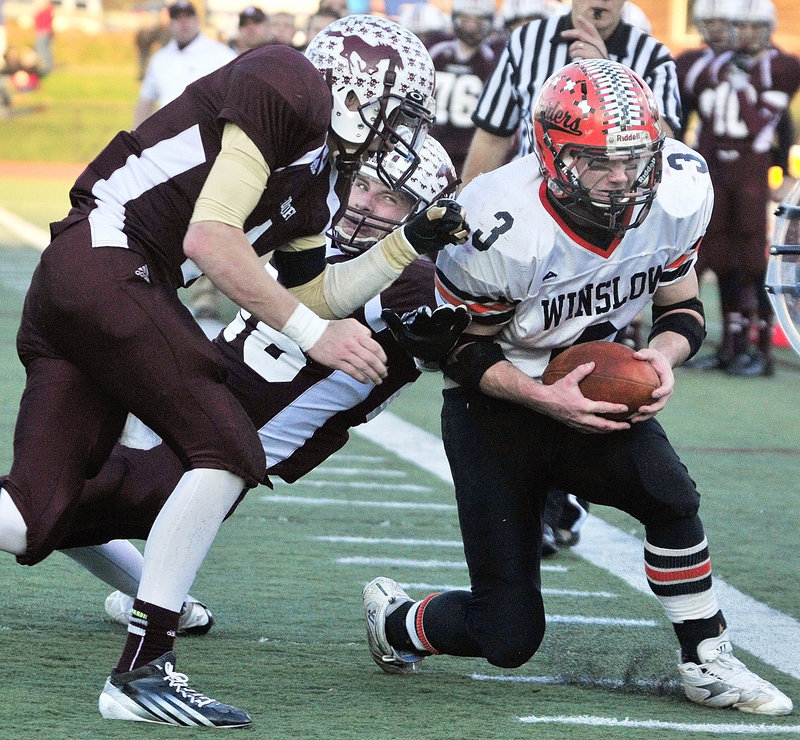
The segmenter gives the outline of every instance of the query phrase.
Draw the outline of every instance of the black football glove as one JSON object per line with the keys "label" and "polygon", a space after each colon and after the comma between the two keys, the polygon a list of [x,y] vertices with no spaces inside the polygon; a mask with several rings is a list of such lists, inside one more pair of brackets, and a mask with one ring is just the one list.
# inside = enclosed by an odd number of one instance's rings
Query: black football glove
{"label": "black football glove", "polygon": [[422,306],[401,316],[390,309],[384,309],[381,315],[398,344],[412,356],[425,362],[438,362],[444,359],[454,347],[459,337],[470,322],[469,314],[463,306],[454,307],[449,305],[442,305],[432,311],[428,306]]}
{"label": "black football glove", "polygon": [[470,229],[466,221],[466,215],[464,209],[455,200],[448,198],[441,198],[431,205],[425,210],[411,218],[403,227],[405,236],[416,252],[421,255],[425,254],[433,256],[447,244],[463,244],[469,235]]}

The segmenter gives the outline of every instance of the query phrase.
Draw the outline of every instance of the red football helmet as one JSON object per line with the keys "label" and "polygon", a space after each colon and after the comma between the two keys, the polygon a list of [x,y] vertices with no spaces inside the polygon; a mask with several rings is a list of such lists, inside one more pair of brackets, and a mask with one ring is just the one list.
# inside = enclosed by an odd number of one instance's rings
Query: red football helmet
{"label": "red football helmet", "polygon": [[[534,150],[539,160],[541,172],[558,206],[580,221],[617,233],[640,226],[649,211],[661,178],[661,154],[664,138],[658,127],[659,114],[653,94],[645,82],[627,67],[606,59],[587,59],[568,64],[550,77],[544,84],[533,111]],[[617,175],[614,186],[608,183],[614,179],[602,174],[624,170],[624,180]]]}

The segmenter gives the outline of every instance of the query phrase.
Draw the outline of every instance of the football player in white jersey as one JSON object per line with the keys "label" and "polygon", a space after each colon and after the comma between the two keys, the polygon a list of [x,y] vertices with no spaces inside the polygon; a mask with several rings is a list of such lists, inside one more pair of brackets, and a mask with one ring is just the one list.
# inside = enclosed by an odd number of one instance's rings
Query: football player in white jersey
{"label": "football player in white jersey", "polygon": [[[704,160],[685,146],[659,133],[657,105],[648,86],[629,69],[613,61],[592,59],[571,63],[548,78],[534,110],[535,153],[476,179],[459,196],[474,229],[464,247],[445,248],[437,260],[437,287],[444,303],[467,306],[473,321],[446,360],[442,434],[453,477],[471,589],[446,591],[415,602],[390,578],[375,578],[362,592],[372,659],[387,673],[413,671],[424,657],[435,653],[481,657],[502,668],[516,668],[531,659],[546,631],[540,574],[541,516],[546,490],[555,485],[595,503],[613,506],[632,515],[645,526],[645,569],[650,586],[673,625],[681,648],[680,674],[687,697],[700,704],[768,715],[789,714],[793,702],[779,690],[750,671],[733,655],[730,639],[712,584],[708,545],[698,513],[700,494],[654,416],[666,406],[674,387],[673,368],[696,352],[706,333],[693,263],[712,208],[712,190]],[[630,410],[630,421],[611,421],[602,414],[625,412],[625,406],[585,399],[578,384],[595,366],[586,362],[552,385],[544,386],[539,379],[552,356],[571,345],[590,340],[609,340],[650,302],[654,319],[647,345],[635,357],[652,365],[662,382],[649,405]]]}

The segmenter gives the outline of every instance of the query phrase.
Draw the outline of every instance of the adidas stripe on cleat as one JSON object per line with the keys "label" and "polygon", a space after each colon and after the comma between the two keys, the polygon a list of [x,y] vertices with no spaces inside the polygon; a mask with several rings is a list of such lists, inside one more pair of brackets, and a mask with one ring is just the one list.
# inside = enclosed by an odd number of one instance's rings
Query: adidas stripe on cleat
{"label": "adidas stripe on cleat", "polygon": [[245,712],[235,707],[223,704],[201,694],[188,686],[188,676],[174,671],[176,657],[174,652],[168,652],[159,658],[129,672],[113,674],[108,678],[98,703],[101,715],[107,719],[147,722],[181,726],[199,726],[225,728],[245,727],[251,725],[251,719]]}

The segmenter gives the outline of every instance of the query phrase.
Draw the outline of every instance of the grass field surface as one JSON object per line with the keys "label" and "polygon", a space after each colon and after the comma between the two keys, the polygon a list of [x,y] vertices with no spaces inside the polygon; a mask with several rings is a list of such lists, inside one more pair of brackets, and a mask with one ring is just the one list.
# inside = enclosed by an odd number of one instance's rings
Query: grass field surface
{"label": "grass field surface", "polygon": [[[369,659],[359,598],[363,585],[377,574],[394,577],[415,597],[443,588],[468,586],[453,498],[438,440],[439,378],[425,376],[382,417],[355,436],[342,452],[298,484],[256,488],[222,529],[192,591],[213,609],[218,624],[207,637],[178,640],[178,665],[201,691],[246,709],[255,721],[247,737],[270,738],[567,738],[800,738],[800,714],[771,719],[695,706],[684,699],[677,681],[675,637],[656,600],[641,588],[641,528],[622,514],[596,506],[580,547],[546,560],[542,578],[549,626],[542,647],[530,662],[516,671],[502,671],[481,660],[440,656],[425,660],[418,675],[386,677]],[[678,370],[676,394],[660,418],[701,489],[703,514],[721,592],[732,600],[725,608],[739,657],[800,703],[800,556],[797,551],[800,450],[797,398],[800,362],[789,350],[780,350],[776,377],[748,379]],[[57,553],[35,568],[24,568],[0,554],[0,738],[191,738],[210,731],[104,721],[96,711],[97,696],[124,643],[124,629],[106,618],[102,603],[109,589]],[[14,422],[24,377],[13,347],[24,291],[39,254],[1,216],[9,212],[39,231],[64,212],[69,178],[43,180],[7,178],[0,175],[0,348],[0,473],[10,465]],[[713,289],[706,293],[714,338]]]}

